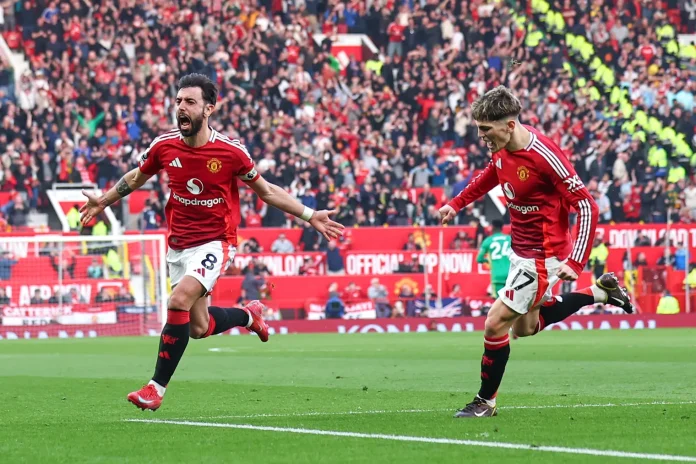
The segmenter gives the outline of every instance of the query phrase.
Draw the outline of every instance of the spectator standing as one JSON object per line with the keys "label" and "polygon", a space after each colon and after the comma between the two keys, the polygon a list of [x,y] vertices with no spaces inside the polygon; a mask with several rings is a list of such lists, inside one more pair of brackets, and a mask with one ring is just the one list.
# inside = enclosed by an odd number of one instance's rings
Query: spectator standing
{"label": "spectator standing", "polygon": [[328,248],[326,252],[327,275],[345,275],[344,261],[340,251],[335,240],[333,240],[328,243]]}
{"label": "spectator standing", "polygon": [[276,240],[272,243],[271,248],[272,253],[292,253],[296,250],[293,244],[290,240],[288,240],[285,234],[281,233]]}
{"label": "spectator standing", "polygon": [[372,278],[370,287],[368,289],[368,298],[371,299],[375,306],[377,318],[386,318],[390,317],[391,310],[388,299],[388,293],[384,285],[381,284],[377,278]]}
{"label": "spectator standing", "polygon": [[99,263],[98,259],[94,258],[91,263],[87,270],[87,274],[89,278],[94,279],[100,279],[104,277],[104,271],[103,266]]}

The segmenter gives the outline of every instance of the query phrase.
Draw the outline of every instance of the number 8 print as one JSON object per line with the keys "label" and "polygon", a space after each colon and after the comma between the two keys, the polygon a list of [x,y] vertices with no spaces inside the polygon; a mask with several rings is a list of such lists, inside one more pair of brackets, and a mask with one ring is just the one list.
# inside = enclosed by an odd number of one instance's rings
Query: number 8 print
{"label": "number 8 print", "polygon": [[206,269],[211,270],[214,268],[215,264],[217,261],[217,257],[213,254],[208,253],[205,258],[201,263]]}

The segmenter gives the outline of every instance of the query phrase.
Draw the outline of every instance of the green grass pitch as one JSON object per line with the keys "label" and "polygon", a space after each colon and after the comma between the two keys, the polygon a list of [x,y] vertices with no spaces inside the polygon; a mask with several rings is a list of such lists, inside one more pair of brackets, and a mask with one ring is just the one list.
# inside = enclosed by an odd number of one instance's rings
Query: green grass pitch
{"label": "green grass pitch", "polygon": [[[346,463],[494,463],[499,462],[570,463],[657,462],[656,453],[678,462],[696,462],[696,330],[667,329],[655,330],[545,332],[536,337],[512,341],[511,357],[499,396],[499,417],[474,420],[455,420],[450,416],[477,392],[482,333],[367,334],[274,336],[264,345],[254,336],[219,336],[200,341],[192,340],[159,412],[142,412],[126,401],[126,394],[140,387],[152,374],[158,341],[155,337],[64,340],[0,341],[0,462],[15,463]],[[142,423],[131,419],[176,423]]]}

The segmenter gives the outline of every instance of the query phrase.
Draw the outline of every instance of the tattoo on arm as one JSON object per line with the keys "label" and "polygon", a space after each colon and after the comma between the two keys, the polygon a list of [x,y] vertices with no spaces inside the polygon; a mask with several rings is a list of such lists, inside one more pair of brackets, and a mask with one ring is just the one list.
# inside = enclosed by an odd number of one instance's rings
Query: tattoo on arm
{"label": "tattoo on arm", "polygon": [[128,195],[133,191],[128,184],[125,179],[125,177],[122,177],[119,181],[116,186],[116,190],[120,197],[124,197]]}

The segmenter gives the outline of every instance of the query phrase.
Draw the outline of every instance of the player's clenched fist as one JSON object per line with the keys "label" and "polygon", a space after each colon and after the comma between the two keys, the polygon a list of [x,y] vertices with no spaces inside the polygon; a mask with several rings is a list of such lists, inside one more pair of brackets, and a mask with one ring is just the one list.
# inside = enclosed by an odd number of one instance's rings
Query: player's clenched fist
{"label": "player's clenched fist", "polygon": [[443,225],[451,222],[455,218],[457,214],[455,210],[450,205],[446,204],[439,209],[439,212],[441,217],[441,221]]}
{"label": "player's clenched fist", "polygon": [[578,274],[571,268],[568,265],[564,264],[557,273],[557,275],[561,280],[568,281],[574,281],[578,279]]}

